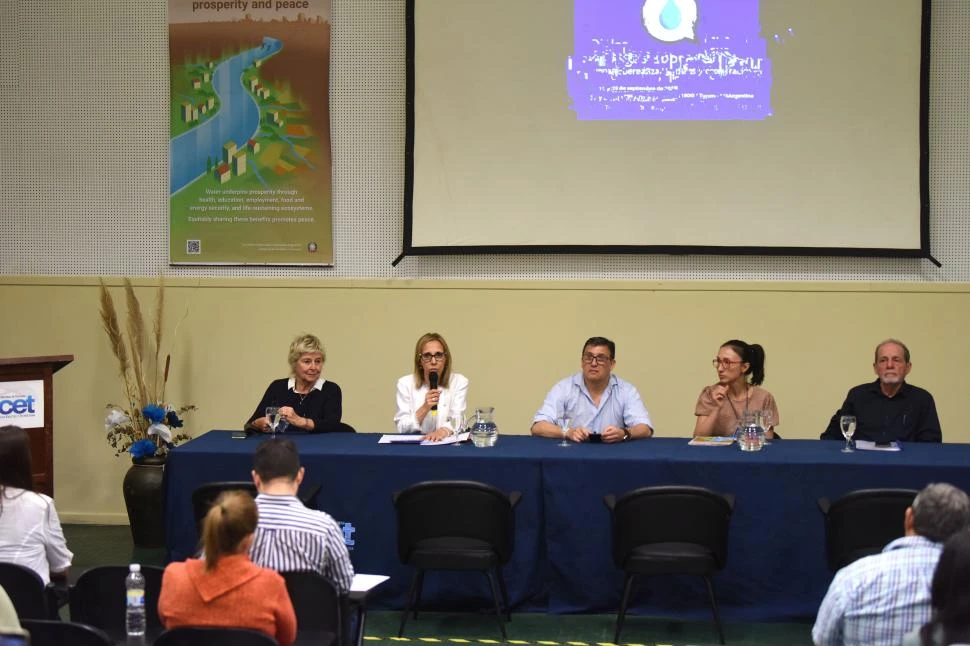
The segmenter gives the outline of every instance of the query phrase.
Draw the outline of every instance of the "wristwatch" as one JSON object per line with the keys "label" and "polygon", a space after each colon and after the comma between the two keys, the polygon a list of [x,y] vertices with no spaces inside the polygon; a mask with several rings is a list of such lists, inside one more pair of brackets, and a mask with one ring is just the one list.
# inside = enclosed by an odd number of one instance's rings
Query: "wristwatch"
{"label": "wristwatch", "polygon": [[631,439],[632,436],[629,430],[629,429],[624,428],[624,441]]}

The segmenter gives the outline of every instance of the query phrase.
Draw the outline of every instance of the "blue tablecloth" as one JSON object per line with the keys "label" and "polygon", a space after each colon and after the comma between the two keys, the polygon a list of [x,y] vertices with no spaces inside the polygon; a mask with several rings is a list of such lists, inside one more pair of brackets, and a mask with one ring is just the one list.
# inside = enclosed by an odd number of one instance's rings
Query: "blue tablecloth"
{"label": "blue tablecloth", "polygon": [[[392,494],[415,482],[432,479],[476,479],[524,495],[516,513],[517,531],[514,558],[505,571],[515,609],[557,612],[614,611],[619,603],[623,578],[610,557],[610,518],[601,498],[647,485],[691,484],[737,495],[731,527],[727,568],[714,579],[718,598],[727,619],[762,620],[813,616],[831,578],[825,563],[823,522],[815,501],[823,495],[832,499],[854,489],[877,487],[921,488],[932,481],[950,482],[970,492],[970,445],[904,445],[904,451],[840,453],[842,442],[786,440],[774,442],[759,453],[742,453],[734,447],[690,447],[685,439],[662,438],[612,445],[583,444],[561,449],[554,440],[504,435],[493,449],[451,446],[377,445],[377,434],[339,434],[331,435],[293,435],[307,470],[306,482],[323,484],[318,506],[352,528],[352,559],[357,571],[390,575],[375,605],[401,608],[411,572],[398,563]],[[190,556],[197,542],[190,501],[192,489],[207,481],[248,479],[257,437],[233,441],[227,431],[213,431],[175,449],[168,460],[165,478],[168,550],[172,560]],[[641,582],[635,611],[682,617],[707,617],[703,583],[688,579],[665,577]],[[427,577],[424,601],[433,608],[466,606],[470,598],[489,600],[487,583],[465,575],[434,574]]]}

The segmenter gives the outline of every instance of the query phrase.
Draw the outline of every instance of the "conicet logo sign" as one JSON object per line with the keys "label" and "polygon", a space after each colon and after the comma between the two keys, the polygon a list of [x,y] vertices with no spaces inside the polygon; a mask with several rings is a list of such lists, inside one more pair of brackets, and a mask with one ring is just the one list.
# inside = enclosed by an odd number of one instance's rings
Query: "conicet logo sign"
{"label": "conicet logo sign", "polygon": [[23,414],[35,414],[36,412],[34,405],[36,401],[32,395],[20,398],[4,398],[0,399],[0,415]]}

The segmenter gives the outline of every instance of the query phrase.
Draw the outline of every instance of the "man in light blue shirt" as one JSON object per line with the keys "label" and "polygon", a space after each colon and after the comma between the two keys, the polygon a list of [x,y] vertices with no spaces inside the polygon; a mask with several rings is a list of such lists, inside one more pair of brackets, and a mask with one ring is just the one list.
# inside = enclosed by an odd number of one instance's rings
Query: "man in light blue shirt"
{"label": "man in light blue shirt", "polygon": [[899,646],[905,634],[923,625],[931,617],[931,582],[945,541],[951,536],[970,527],[970,498],[961,490],[948,484],[936,483],[927,486],[916,497],[904,517],[904,536],[889,543],[881,553],[857,560],[837,572],[819,610],[812,634],[815,646]]}
{"label": "man in light blue shirt", "polygon": [[584,442],[593,438],[608,443],[650,437],[653,433],[652,422],[636,388],[612,374],[615,363],[615,342],[603,337],[592,337],[585,342],[581,356],[581,372],[560,381],[548,393],[542,406],[534,417],[531,433],[536,436],[557,438],[564,437],[574,442]]}

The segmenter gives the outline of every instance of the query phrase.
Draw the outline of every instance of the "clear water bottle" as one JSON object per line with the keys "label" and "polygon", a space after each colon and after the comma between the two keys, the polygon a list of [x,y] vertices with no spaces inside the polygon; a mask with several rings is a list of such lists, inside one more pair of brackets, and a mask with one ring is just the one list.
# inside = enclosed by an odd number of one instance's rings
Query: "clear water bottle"
{"label": "clear water bottle", "polygon": [[125,580],[126,592],[126,624],[127,644],[131,646],[145,643],[146,616],[145,601],[145,579],[140,570],[140,564],[134,563],[129,566],[129,573]]}

